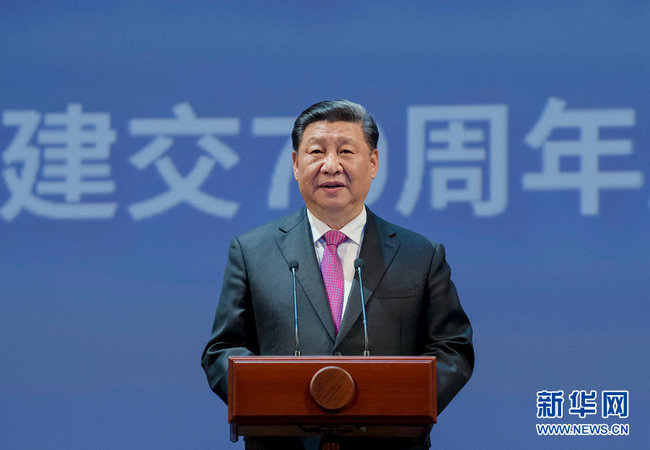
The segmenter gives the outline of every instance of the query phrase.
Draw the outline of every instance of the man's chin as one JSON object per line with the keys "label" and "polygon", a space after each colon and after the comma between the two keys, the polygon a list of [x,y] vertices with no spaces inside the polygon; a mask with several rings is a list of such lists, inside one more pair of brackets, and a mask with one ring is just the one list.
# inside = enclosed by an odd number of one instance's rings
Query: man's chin
{"label": "man's chin", "polygon": [[333,213],[339,213],[350,207],[349,203],[343,201],[339,199],[328,199],[318,203],[318,208],[323,211]]}
{"label": "man's chin", "polygon": [[341,220],[348,221],[353,219],[361,212],[363,205],[357,208],[352,205],[348,202],[338,202],[333,201],[329,202],[319,202],[318,204],[306,205],[314,215],[329,225],[328,220]]}

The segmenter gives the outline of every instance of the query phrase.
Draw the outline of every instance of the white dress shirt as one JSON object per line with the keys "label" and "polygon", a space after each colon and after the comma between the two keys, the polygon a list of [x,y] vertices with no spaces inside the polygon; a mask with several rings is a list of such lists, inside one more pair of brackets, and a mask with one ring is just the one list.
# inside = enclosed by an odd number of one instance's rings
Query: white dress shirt
{"label": "white dress shirt", "polygon": [[[338,255],[342,262],[344,277],[343,317],[344,316],[355,273],[354,266],[354,261],[359,257],[360,249],[363,238],[365,226],[367,218],[367,213],[364,206],[362,213],[339,230],[346,235],[348,239],[341,243],[338,247]],[[307,209],[307,214],[310,225],[316,253],[319,264],[321,264],[326,242],[323,235],[332,228],[317,218]]]}

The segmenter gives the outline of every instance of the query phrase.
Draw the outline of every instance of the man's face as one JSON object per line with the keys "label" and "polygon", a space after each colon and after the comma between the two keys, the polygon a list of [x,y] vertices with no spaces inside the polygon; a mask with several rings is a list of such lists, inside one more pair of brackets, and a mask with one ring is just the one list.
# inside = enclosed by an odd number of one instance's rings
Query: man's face
{"label": "man's face", "polygon": [[305,129],[298,151],[292,152],[294,176],[298,183],[301,194],[307,206],[314,215],[332,227],[340,228],[361,213],[372,180],[376,176],[378,168],[378,149],[370,149],[365,139],[361,124],[353,122],[334,122],[320,121],[309,124]]}

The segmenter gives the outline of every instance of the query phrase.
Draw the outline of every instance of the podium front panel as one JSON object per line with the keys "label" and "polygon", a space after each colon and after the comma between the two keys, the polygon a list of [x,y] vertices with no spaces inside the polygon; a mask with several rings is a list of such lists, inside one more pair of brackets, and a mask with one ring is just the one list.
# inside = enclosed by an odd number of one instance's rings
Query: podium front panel
{"label": "podium front panel", "polygon": [[[358,426],[383,424],[400,425],[406,428],[411,425],[433,424],[436,420],[436,380],[435,357],[231,357],[229,363],[229,423],[251,426],[313,424],[320,426],[330,424]],[[348,372],[354,382],[354,394],[349,402],[339,410],[326,410],[315,401],[310,391],[311,380],[318,371],[329,366],[340,368]]]}

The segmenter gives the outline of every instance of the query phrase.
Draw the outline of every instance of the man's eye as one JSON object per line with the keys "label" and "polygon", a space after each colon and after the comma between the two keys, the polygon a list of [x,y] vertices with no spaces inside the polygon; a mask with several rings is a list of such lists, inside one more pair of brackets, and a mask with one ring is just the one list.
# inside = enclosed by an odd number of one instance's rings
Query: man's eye
{"label": "man's eye", "polygon": [[342,153],[352,154],[353,153],[352,150],[348,149],[342,149],[341,152]]}
{"label": "man's eye", "polygon": [[312,149],[308,152],[311,154],[318,154],[322,153],[322,150],[320,149]]}

